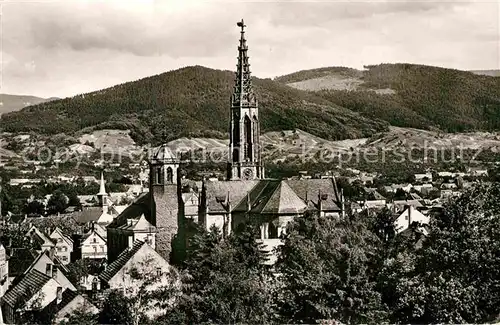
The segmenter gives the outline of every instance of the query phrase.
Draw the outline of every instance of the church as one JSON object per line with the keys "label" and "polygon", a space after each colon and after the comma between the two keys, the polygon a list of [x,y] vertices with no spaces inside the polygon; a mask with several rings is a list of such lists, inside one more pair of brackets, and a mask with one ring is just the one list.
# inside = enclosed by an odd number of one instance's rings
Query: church
{"label": "church", "polygon": [[306,211],[317,211],[323,216],[339,216],[343,210],[343,199],[337,188],[334,178],[318,179],[280,180],[266,178],[261,155],[259,113],[258,102],[253,90],[245,31],[246,26],[243,21],[236,23],[241,29],[238,50],[238,59],[233,92],[230,101],[229,140],[230,138],[226,180],[203,180],[199,195],[197,219],[185,213],[186,204],[183,199],[183,184],[187,181],[181,177],[180,160],[165,144],[153,151],[148,160],[150,170],[149,181],[149,192],[141,194],[136,200],[111,222],[107,229],[108,263],[113,262],[121,252],[132,247],[136,240],[146,241],[167,260],[176,246],[173,244],[176,238],[182,242],[186,240],[185,230],[189,223],[194,222],[209,230],[215,224],[226,236],[236,229],[238,225],[250,219],[260,225],[259,239],[266,245],[273,246],[280,241],[279,237],[286,230],[286,224],[294,218],[302,216]]}

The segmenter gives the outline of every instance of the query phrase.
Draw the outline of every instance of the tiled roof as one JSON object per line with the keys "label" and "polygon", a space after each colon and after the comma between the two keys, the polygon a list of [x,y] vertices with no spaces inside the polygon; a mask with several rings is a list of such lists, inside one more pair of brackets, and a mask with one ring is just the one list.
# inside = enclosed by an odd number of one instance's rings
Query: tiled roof
{"label": "tiled roof", "polygon": [[10,288],[2,298],[7,304],[13,308],[17,307],[16,304],[24,305],[30,299],[52,278],[48,276],[34,269],[33,269],[22,278],[20,282],[16,285]]}
{"label": "tiled roof", "polygon": [[207,201],[207,212],[211,213],[226,212],[228,198],[233,211],[241,212],[248,211],[250,205],[251,209],[251,213],[302,213],[308,208],[317,210],[318,196],[320,192],[323,198],[322,203],[322,211],[339,211],[340,209],[336,203],[339,199],[332,179],[302,179],[300,180],[289,180],[285,181],[273,180],[229,181],[206,181],[205,186]]}
{"label": "tiled roof", "polygon": [[340,197],[332,179],[302,179],[298,180],[287,180],[285,181],[290,187],[301,199],[307,202],[310,207],[309,201],[313,203],[313,206],[317,207],[319,194],[327,198],[322,201],[322,211],[341,211],[337,204],[340,200]]}
{"label": "tiled roof", "polygon": [[209,181],[205,182],[205,186],[207,198],[206,197],[207,205],[207,211],[211,213],[220,212],[225,212],[226,210],[221,199],[227,200],[228,196],[232,206],[237,207],[247,195],[259,182],[258,180],[243,181],[241,180],[237,180],[233,181]]}
{"label": "tiled roof", "polygon": [[127,219],[138,219],[144,214],[148,220],[148,222],[151,217],[150,194],[148,191],[148,193],[144,193],[139,196],[124,210],[115,218],[113,220],[108,226],[108,228],[117,228],[123,225],[127,224]]}
{"label": "tiled roof", "polygon": [[137,240],[132,247],[133,248],[129,248],[121,253],[116,260],[106,267],[106,268],[99,276],[99,278],[106,282],[110,281],[125,265],[139,250],[145,243],[141,241]]}
{"label": "tiled roof", "polygon": [[100,207],[85,207],[81,210],[83,211],[78,211],[74,213],[72,215],[78,224],[86,224],[92,222],[96,222],[99,218],[102,213],[102,208]]}
{"label": "tiled roof", "polygon": [[377,200],[385,200],[386,198],[379,193],[379,192],[375,190],[375,191],[370,192],[369,196],[368,194],[368,199]]}
{"label": "tiled roof", "polygon": [[163,162],[169,162],[174,163],[179,161],[178,157],[176,155],[166,144],[164,144],[156,148],[153,148],[152,152],[151,159]]}
{"label": "tiled roof", "polygon": [[29,249],[23,248],[12,248],[11,251],[11,255],[9,261],[9,276],[15,277],[19,275],[24,273],[31,265],[34,262],[38,255],[35,251]]}
{"label": "tiled roof", "polygon": [[286,182],[280,182],[280,185],[276,189],[261,211],[261,213],[282,214],[297,213],[301,213],[305,211],[307,207],[303,200],[299,198],[287,184]]}

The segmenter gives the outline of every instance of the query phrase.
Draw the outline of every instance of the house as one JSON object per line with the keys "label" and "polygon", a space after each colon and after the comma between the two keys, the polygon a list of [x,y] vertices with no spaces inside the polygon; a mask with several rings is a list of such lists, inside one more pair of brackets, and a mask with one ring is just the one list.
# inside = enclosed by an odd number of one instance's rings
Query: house
{"label": "house", "polygon": [[69,280],[67,275],[69,272],[68,268],[55,256],[55,250],[51,249],[53,250],[41,252],[35,260],[25,271],[22,277],[26,276],[34,269],[46,275],[51,277],[57,281],[60,285],[66,288],[76,291],[75,285]]}
{"label": "house", "polygon": [[70,315],[74,314],[77,311],[94,314],[94,315],[98,313],[99,309],[80,294],[74,291],[70,290],[65,290],[59,292],[55,299],[41,310],[42,318],[43,319],[51,320],[53,324],[58,324],[64,321],[67,321]]}
{"label": "house", "polygon": [[0,297],[2,297],[7,290],[9,286],[9,261],[8,261],[5,247],[0,243]]}
{"label": "house", "polygon": [[100,259],[107,259],[107,246],[106,239],[99,234],[93,226],[90,231],[90,232],[83,236],[81,246],[81,258]]}
{"label": "house", "polygon": [[41,182],[41,179],[31,179],[25,178],[17,179],[13,178],[9,180],[9,184],[10,186],[29,185],[36,184]]}
{"label": "house", "polygon": [[26,234],[26,236],[31,240],[29,241],[33,241],[39,245],[41,251],[49,250],[54,247],[56,246],[54,241],[48,236],[46,235],[35,226],[34,225],[30,227],[30,228]]}
{"label": "house", "polygon": [[432,178],[432,173],[424,173],[422,174],[416,174],[414,175],[415,179],[415,181],[420,182],[428,183],[432,183],[433,177]]}
{"label": "house", "polygon": [[[151,291],[163,287],[172,287],[181,285],[176,271],[153,247],[142,241],[135,241],[133,245],[121,253],[116,260],[109,264],[103,272],[99,276],[103,288],[116,289],[123,290],[124,294],[129,295],[135,295],[142,289],[147,291]],[[153,298],[149,303],[148,310],[146,313],[149,317],[153,317],[165,312],[164,308],[159,308],[155,306],[156,301]]]}
{"label": "house", "polygon": [[398,189],[402,190],[405,192],[409,193],[413,186],[412,184],[392,184],[394,185],[384,187],[385,191],[389,193],[396,193]]}
{"label": "house", "polygon": [[416,209],[419,209],[424,207],[424,206],[421,201],[423,200],[420,200],[411,199],[409,200],[395,200],[392,205],[394,210],[397,211],[399,211],[406,208],[407,206],[411,206]]}
{"label": "house", "polygon": [[413,206],[407,206],[403,212],[396,218],[395,225],[396,230],[399,234],[409,228],[414,223],[422,225],[429,225],[429,216],[426,216],[420,212]]}
{"label": "house", "polygon": [[30,272],[23,276],[21,280],[15,285],[10,288],[2,298],[2,313],[4,323],[11,324],[23,322],[23,317],[27,314],[36,314],[64,292],[65,288],[58,283],[55,279],[33,268]]}
{"label": "house", "polygon": [[438,172],[438,176],[443,178],[446,177],[451,177],[449,178],[453,177],[454,174],[452,172],[444,171],[440,171],[442,172]]}
{"label": "house", "polygon": [[470,176],[479,177],[487,177],[488,175],[488,170],[484,168],[470,168],[468,171],[468,172]]}
{"label": "house", "polygon": [[49,236],[56,244],[56,250],[55,255],[61,260],[64,265],[70,263],[70,258],[73,247],[73,243],[71,239],[64,235],[60,229],[60,228],[56,227],[54,231]]}
{"label": "house", "polygon": [[195,191],[191,191],[187,193],[182,193],[182,197],[184,204],[185,217],[191,219],[195,222],[198,222],[198,220],[199,197],[198,193],[194,192]]}

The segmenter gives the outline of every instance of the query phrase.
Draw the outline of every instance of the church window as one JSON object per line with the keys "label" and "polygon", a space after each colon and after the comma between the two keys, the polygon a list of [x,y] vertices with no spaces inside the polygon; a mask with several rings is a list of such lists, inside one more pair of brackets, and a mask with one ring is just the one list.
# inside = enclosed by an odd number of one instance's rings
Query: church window
{"label": "church window", "polygon": [[171,167],[168,167],[167,170],[167,182],[169,183],[173,183],[173,171]]}
{"label": "church window", "polygon": [[252,123],[247,114],[245,117],[244,125],[245,133],[245,156],[244,156],[246,160],[252,160]]}

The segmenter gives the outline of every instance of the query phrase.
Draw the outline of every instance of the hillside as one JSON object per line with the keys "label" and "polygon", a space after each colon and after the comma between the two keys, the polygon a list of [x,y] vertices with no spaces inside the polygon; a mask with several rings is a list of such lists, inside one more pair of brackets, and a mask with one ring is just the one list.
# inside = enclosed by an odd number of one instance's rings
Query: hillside
{"label": "hillside", "polygon": [[366,117],[382,119],[395,126],[428,129],[439,129],[450,132],[480,130],[500,130],[500,78],[477,74],[470,72],[411,64],[382,64],[368,67],[362,71],[335,67],[300,71],[274,80],[298,89],[310,91],[336,104],[357,112]]}
{"label": "hillside", "polygon": [[21,110],[23,108],[31,105],[35,105],[41,103],[58,99],[56,98],[48,98],[48,99],[32,96],[18,95],[0,94],[0,116],[5,113],[7,113]]}
{"label": "hillside", "polygon": [[[73,97],[28,107],[20,111],[7,114],[2,119],[2,130],[10,132],[27,132],[32,131],[42,134],[51,134],[64,133],[77,136],[98,129],[130,129],[132,138],[139,143],[153,142],[155,144],[187,136],[196,137],[226,138],[229,120],[229,101],[234,80],[234,73],[197,66],[184,68],[90,93]],[[253,81],[259,104],[262,132],[287,130],[300,128],[307,132],[319,137],[330,140],[366,137],[378,132],[387,130],[388,123],[371,118],[365,118],[322,97],[306,91],[297,90],[272,80],[254,78]]]}
{"label": "hillside", "polygon": [[487,76],[500,77],[500,70],[472,70],[474,71],[469,71],[471,72],[478,75],[483,75]]}

